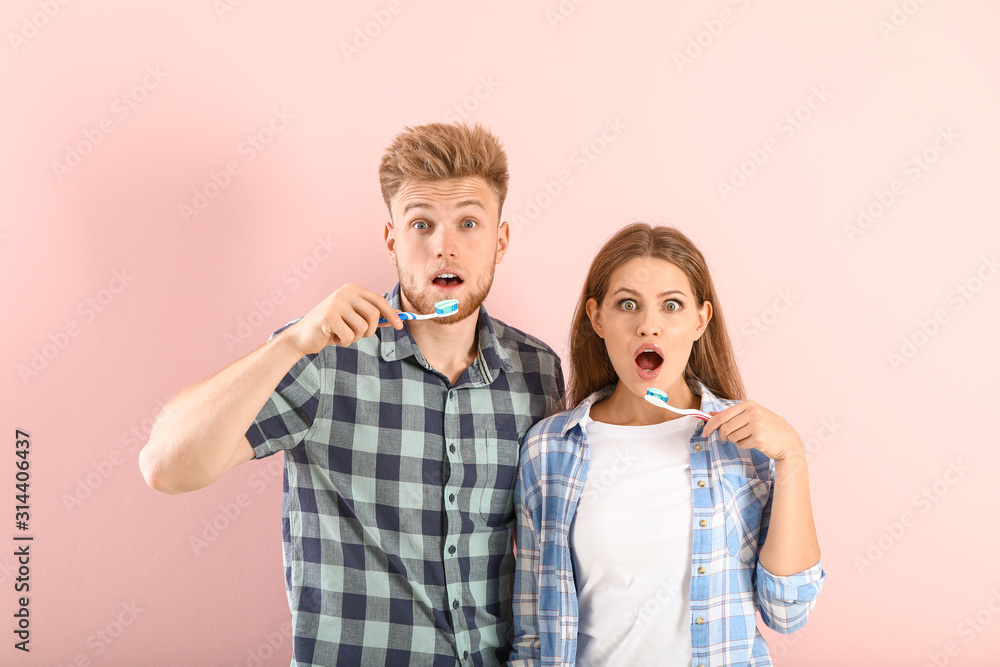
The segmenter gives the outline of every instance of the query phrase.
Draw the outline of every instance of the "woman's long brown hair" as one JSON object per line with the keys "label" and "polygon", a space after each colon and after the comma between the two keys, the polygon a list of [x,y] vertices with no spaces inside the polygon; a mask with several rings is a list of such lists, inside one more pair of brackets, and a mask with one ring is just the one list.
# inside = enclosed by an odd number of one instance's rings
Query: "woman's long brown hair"
{"label": "woman's long brown hair", "polygon": [[605,243],[592,262],[574,315],[570,344],[570,372],[567,407],[571,409],[597,389],[617,382],[618,376],[611,362],[604,342],[594,331],[586,310],[586,302],[592,297],[601,305],[607,293],[611,277],[615,270],[632,258],[651,257],[662,259],[679,267],[686,275],[692,287],[698,308],[706,301],[711,302],[713,314],[705,332],[693,345],[684,374],[685,381],[694,393],[699,394],[694,380],[700,380],[716,397],[739,400],[745,400],[745,391],[726,328],[722,312],[705,259],[695,245],[677,229],[665,226],[652,226],[646,223],[633,223],[623,228]]}

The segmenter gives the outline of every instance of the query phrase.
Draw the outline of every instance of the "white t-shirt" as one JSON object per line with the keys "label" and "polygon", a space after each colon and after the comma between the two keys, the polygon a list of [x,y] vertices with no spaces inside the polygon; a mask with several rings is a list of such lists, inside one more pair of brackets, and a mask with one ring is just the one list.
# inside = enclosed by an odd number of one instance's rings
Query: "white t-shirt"
{"label": "white t-shirt", "polygon": [[690,439],[699,420],[685,416],[652,426],[622,426],[593,421],[588,413],[581,422],[589,445],[590,467],[569,534],[579,603],[578,665],[585,667],[600,665],[683,665],[691,663],[690,594],[693,513],[690,462]]}

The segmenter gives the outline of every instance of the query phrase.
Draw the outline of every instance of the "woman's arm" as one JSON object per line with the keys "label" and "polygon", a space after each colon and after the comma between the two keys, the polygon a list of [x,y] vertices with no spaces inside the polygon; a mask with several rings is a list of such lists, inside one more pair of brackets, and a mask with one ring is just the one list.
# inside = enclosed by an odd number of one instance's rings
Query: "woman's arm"
{"label": "woman's arm", "polygon": [[756,449],[775,461],[769,527],[765,542],[759,554],[760,563],[771,573],[780,577],[799,573],[817,564],[821,556],[813,518],[809,489],[807,464],[803,440],[784,418],[753,401],[745,401],[713,414],[704,427],[704,437],[708,438],[713,430],[717,428],[720,438],[734,443],[742,449]]}
{"label": "woman's arm", "polygon": [[776,576],[786,576],[802,572],[820,561],[820,552],[811,505],[807,464],[804,449],[799,438],[801,452],[775,459],[771,514],[766,539],[759,553],[759,560],[762,566]]}
{"label": "woman's arm", "polygon": [[523,453],[514,492],[514,504],[516,520],[516,553],[513,598],[512,602],[513,612],[514,639],[510,660],[511,667],[524,667],[540,664],[541,656],[540,640],[538,624],[539,582],[541,559],[537,540],[538,532],[531,510],[525,506],[525,495],[533,495],[525,490],[532,485],[534,477],[530,470],[530,462]]}

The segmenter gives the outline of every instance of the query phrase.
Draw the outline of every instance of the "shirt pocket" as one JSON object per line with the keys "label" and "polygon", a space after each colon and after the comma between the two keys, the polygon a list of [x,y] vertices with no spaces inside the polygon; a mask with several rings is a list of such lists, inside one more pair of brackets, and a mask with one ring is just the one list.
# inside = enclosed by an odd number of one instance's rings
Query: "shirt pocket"
{"label": "shirt pocket", "polygon": [[474,498],[473,509],[478,509],[481,518],[491,525],[502,525],[513,512],[513,489],[517,471],[521,435],[515,431],[500,431],[488,428],[475,442],[476,454],[477,477],[481,476],[483,482],[480,488],[478,508]]}
{"label": "shirt pocket", "polygon": [[757,558],[760,527],[764,508],[770,496],[772,482],[755,478],[748,478],[733,474],[724,474],[720,477],[723,500],[723,509],[725,517],[727,547],[731,555],[745,564],[752,564]]}

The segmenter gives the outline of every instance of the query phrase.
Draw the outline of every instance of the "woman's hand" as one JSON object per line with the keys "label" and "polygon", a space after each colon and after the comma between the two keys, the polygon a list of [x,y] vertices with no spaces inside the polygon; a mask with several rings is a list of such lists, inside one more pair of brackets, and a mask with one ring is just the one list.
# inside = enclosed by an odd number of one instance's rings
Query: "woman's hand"
{"label": "woman's hand", "polygon": [[734,443],[742,449],[757,449],[770,458],[777,461],[805,455],[804,445],[801,438],[795,430],[784,418],[754,401],[748,400],[718,412],[710,412],[711,419],[704,424],[703,434],[706,439],[717,429],[720,438]]}

